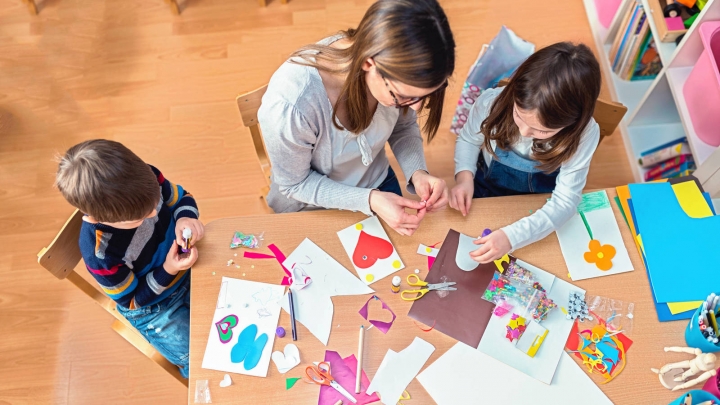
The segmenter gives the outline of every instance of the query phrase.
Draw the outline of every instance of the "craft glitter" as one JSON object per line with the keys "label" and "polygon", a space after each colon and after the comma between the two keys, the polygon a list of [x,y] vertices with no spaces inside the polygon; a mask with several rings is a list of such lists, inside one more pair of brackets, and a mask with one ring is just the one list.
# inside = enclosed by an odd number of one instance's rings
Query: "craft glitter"
{"label": "craft glitter", "polygon": [[256,248],[260,246],[260,242],[262,239],[262,234],[258,237],[252,234],[244,234],[241,232],[236,231],[233,236],[230,244],[230,248],[246,247],[247,248]]}

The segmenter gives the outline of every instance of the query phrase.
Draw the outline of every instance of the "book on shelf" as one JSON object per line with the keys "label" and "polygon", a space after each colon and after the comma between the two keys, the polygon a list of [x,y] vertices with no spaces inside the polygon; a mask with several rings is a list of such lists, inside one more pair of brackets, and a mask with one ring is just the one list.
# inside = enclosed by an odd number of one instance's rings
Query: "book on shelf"
{"label": "book on shelf", "polygon": [[640,54],[638,55],[638,59],[634,67],[630,80],[645,80],[654,79],[662,69],[662,65],[659,54],[657,50],[655,42],[650,33],[647,34],[646,43]]}
{"label": "book on shelf", "polygon": [[642,6],[638,1],[631,1],[624,18],[623,19],[617,30],[613,45],[609,54],[609,61],[614,71],[621,61],[622,52],[629,40],[631,28],[633,26],[637,23],[637,18]]}
{"label": "book on shelf", "polygon": [[686,162],[681,165],[677,167],[671,169],[663,173],[647,180],[650,181],[662,179],[668,179],[678,177],[685,175],[688,175],[693,172],[696,168],[694,162]]}
{"label": "book on shelf", "polygon": [[669,142],[641,153],[641,155],[638,162],[641,167],[646,168],[674,157],[690,153],[689,147],[687,143],[687,139],[684,137]]}
{"label": "book on shelf", "polygon": [[689,163],[694,163],[693,155],[689,154],[685,154],[667,160],[662,162],[651,168],[645,173],[645,181],[656,180],[654,179],[665,178],[663,175],[673,169],[680,167],[684,164]]}
{"label": "book on shelf", "polygon": [[648,15],[639,1],[633,0],[623,11],[623,17],[615,32],[615,37],[608,55],[612,70],[618,77],[624,80],[643,80],[655,78],[662,67],[659,55],[651,32],[649,19],[652,16]]}
{"label": "book on shelf", "polygon": [[630,26],[630,35],[629,40],[623,50],[623,62],[614,69],[615,73],[622,78],[627,78],[628,74],[635,62],[637,53],[638,53],[644,39],[644,35],[647,31],[648,24],[647,20],[647,16],[642,8],[641,8],[634,24]]}

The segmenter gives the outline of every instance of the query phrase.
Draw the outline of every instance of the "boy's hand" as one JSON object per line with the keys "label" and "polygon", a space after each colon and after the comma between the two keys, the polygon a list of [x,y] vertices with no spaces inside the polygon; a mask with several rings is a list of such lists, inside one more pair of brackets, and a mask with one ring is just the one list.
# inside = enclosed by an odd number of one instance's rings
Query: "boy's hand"
{"label": "boy's hand", "polygon": [[178,245],[177,241],[174,241],[166,257],[163,267],[168,274],[175,275],[180,271],[189,269],[198,260],[198,251],[196,247],[192,247],[188,253],[182,254],[178,253]]}
{"label": "boy's hand", "polygon": [[511,242],[503,230],[499,229],[484,237],[476,240],[473,243],[477,245],[481,244],[484,245],[469,254],[473,260],[483,264],[499,259],[509,252],[512,248]]}
{"label": "boy's hand", "polygon": [[450,196],[450,200],[449,204],[451,208],[458,210],[464,217],[468,214],[472,201],[474,190],[474,181],[472,173],[469,171],[460,171],[456,177],[456,186],[451,189]]}
{"label": "boy's hand", "polygon": [[184,217],[177,220],[175,229],[176,241],[178,245],[183,246],[184,242],[183,234],[183,229],[187,228],[191,230],[192,234],[191,242],[191,246],[194,246],[197,242],[203,238],[204,234],[204,226],[199,220],[191,218]]}

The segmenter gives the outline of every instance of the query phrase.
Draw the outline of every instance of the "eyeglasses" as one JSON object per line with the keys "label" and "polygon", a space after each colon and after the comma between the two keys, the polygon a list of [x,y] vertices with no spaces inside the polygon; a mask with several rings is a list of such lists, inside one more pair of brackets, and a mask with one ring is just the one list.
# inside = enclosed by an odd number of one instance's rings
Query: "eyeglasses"
{"label": "eyeglasses", "polygon": [[381,74],[381,75],[388,90],[393,99],[396,108],[402,108],[410,106],[415,104],[419,102],[440,90],[444,89],[449,85],[447,79],[439,88],[432,92],[424,96],[420,97],[411,97],[400,103],[394,92],[390,89],[389,84],[385,76]]}

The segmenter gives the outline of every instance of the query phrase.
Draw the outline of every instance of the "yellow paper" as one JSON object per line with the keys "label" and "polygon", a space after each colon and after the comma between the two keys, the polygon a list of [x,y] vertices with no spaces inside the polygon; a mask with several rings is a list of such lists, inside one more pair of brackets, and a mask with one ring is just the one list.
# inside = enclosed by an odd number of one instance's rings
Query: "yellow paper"
{"label": "yellow paper", "polygon": [[694,181],[688,181],[686,182],[678,183],[672,185],[673,190],[683,211],[691,218],[703,218],[713,216],[712,211],[702,193]]}
{"label": "yellow paper", "polygon": [[670,311],[673,315],[680,313],[698,309],[702,305],[703,301],[691,301],[687,302],[679,302],[667,303],[668,307]]}

